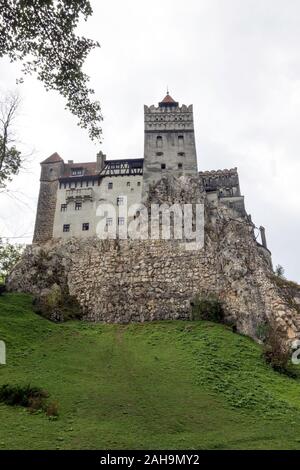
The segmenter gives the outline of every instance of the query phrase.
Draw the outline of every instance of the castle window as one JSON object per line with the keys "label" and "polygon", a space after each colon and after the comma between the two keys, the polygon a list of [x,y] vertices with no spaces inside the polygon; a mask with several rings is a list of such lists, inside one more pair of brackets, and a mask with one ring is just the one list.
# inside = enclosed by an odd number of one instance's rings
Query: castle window
{"label": "castle window", "polygon": [[112,226],[113,220],[112,218],[106,218],[106,226]]}
{"label": "castle window", "polygon": [[182,169],[183,166],[182,163],[178,163],[178,169]]}
{"label": "castle window", "polygon": [[79,176],[83,175],[83,168],[72,168],[71,171],[72,176]]}
{"label": "castle window", "polygon": [[185,155],[185,153],[183,152],[178,152],[178,156],[184,157]]}
{"label": "castle window", "polygon": [[141,182],[139,180],[137,183],[137,186],[141,186]]}
{"label": "castle window", "polygon": [[89,229],[89,223],[83,223],[82,226],[82,230],[84,231],[88,231]]}
{"label": "castle window", "polygon": [[166,164],[162,163],[164,164],[161,164],[161,168],[162,170],[166,169]]}
{"label": "castle window", "polygon": [[118,217],[118,225],[124,225],[125,222],[125,218],[123,217]]}
{"label": "castle window", "polygon": [[61,212],[63,212],[67,210],[67,204],[61,204]]}
{"label": "castle window", "polygon": [[183,135],[179,135],[178,138],[178,143],[180,147],[181,145],[181,148],[184,144],[184,137]]}
{"label": "castle window", "polygon": [[63,232],[70,232],[70,224],[64,224],[63,227]]}
{"label": "castle window", "polygon": [[113,189],[113,183],[111,182],[108,183],[108,187],[109,191],[111,189]]}
{"label": "castle window", "polygon": [[156,156],[163,156],[164,155],[163,152],[156,152]]}
{"label": "castle window", "polygon": [[130,182],[128,180],[127,185],[127,187],[130,187]]}
{"label": "castle window", "polygon": [[156,141],[156,146],[159,148],[163,147],[162,146],[162,142],[163,144],[162,140],[162,136],[157,136]]}
{"label": "castle window", "polygon": [[124,198],[123,196],[119,196],[118,198],[117,196],[117,206],[120,206],[124,204]]}
{"label": "castle window", "polygon": [[75,202],[75,210],[77,210],[77,211],[82,209],[82,203],[80,202]]}

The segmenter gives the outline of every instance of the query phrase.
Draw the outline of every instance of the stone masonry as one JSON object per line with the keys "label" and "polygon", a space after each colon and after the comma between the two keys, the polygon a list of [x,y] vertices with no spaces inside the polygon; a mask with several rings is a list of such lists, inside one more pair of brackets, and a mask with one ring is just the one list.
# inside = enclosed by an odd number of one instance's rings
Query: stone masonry
{"label": "stone masonry", "polygon": [[[97,322],[124,323],[135,321],[140,322],[167,319],[189,319],[191,315],[191,303],[195,296],[211,293],[217,295],[224,304],[226,317],[229,323],[236,325],[238,331],[257,339],[259,327],[269,321],[274,321],[286,338],[290,340],[297,338],[299,310],[288,302],[282,290],[275,281],[272,269],[253,236],[253,225],[248,218],[239,216],[225,204],[219,203],[219,207],[211,206],[204,193],[199,189],[199,199],[204,197],[205,211],[205,246],[202,250],[186,251],[184,243],[178,240],[101,240],[96,238],[60,240],[52,240],[42,246],[36,245],[28,246],[22,259],[11,273],[8,283],[8,289],[26,292],[39,296],[43,290],[58,285],[77,299],[81,306],[84,317],[88,320]],[[193,195],[193,180],[179,179],[172,183],[173,193],[170,202],[186,198],[186,191]],[[164,197],[171,180],[160,181],[150,192],[157,202]],[[199,182],[194,182],[199,188]]]}

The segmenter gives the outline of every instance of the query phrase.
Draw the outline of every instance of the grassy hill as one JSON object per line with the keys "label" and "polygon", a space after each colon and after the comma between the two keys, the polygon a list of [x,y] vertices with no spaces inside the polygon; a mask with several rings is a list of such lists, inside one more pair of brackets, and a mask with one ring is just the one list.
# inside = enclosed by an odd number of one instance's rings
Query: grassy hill
{"label": "grassy hill", "polygon": [[96,325],[80,322],[54,324],[34,314],[31,309],[31,298],[25,295],[9,294],[0,298],[0,338],[7,342],[7,366],[0,366],[0,384],[30,384],[47,389],[53,399],[59,402],[60,414],[58,420],[50,420],[44,413],[32,414],[20,407],[9,407],[0,403],[0,449],[103,449],[108,448],[133,449],[265,449],[300,448],[300,380],[288,378],[272,371],[262,360],[260,347],[248,338],[232,333],[228,328],[206,322],[188,322],[174,321],[124,325]]}

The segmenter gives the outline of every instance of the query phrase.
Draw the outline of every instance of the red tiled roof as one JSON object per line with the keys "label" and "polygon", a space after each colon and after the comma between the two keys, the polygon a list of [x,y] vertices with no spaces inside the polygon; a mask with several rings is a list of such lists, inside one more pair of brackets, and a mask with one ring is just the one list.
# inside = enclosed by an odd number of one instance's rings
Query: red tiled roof
{"label": "red tiled roof", "polygon": [[176,103],[174,99],[169,95],[169,92],[162,101],[161,103]]}
{"label": "red tiled roof", "polygon": [[57,152],[53,153],[52,155],[42,162],[40,163],[54,163],[58,162],[63,161],[63,160]]}

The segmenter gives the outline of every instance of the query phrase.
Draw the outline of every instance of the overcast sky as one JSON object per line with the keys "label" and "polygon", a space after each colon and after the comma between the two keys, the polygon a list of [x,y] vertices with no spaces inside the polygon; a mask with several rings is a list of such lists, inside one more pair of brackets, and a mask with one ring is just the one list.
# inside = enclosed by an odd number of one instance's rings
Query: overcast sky
{"label": "overcast sky", "polygon": [[[165,95],[167,84],[173,97],[181,103],[194,105],[194,116],[199,170],[239,167],[241,191],[246,196],[246,207],[256,225],[266,227],[268,245],[273,253],[274,264],[283,264],[288,278],[300,282],[299,242],[300,224],[300,53],[300,0],[151,0],[93,0],[94,15],[80,29],[88,36],[100,42],[101,48],[91,53],[85,67],[102,107],[104,116],[102,149],[108,158],[143,157],[143,105],[157,104]],[[64,100],[54,93],[45,92],[42,85],[33,78],[26,78],[24,85],[15,86],[15,81],[20,75],[18,67],[1,58],[0,63],[0,88],[2,92],[18,89],[23,99],[22,107],[18,122],[18,134],[27,152],[34,151],[25,171],[15,178],[10,195],[0,195],[0,235],[12,237],[29,236],[22,240],[29,243],[33,231],[39,184],[39,162],[56,151],[66,160],[93,161],[100,147],[90,142],[86,132],[75,125],[77,119],[64,110]]]}

